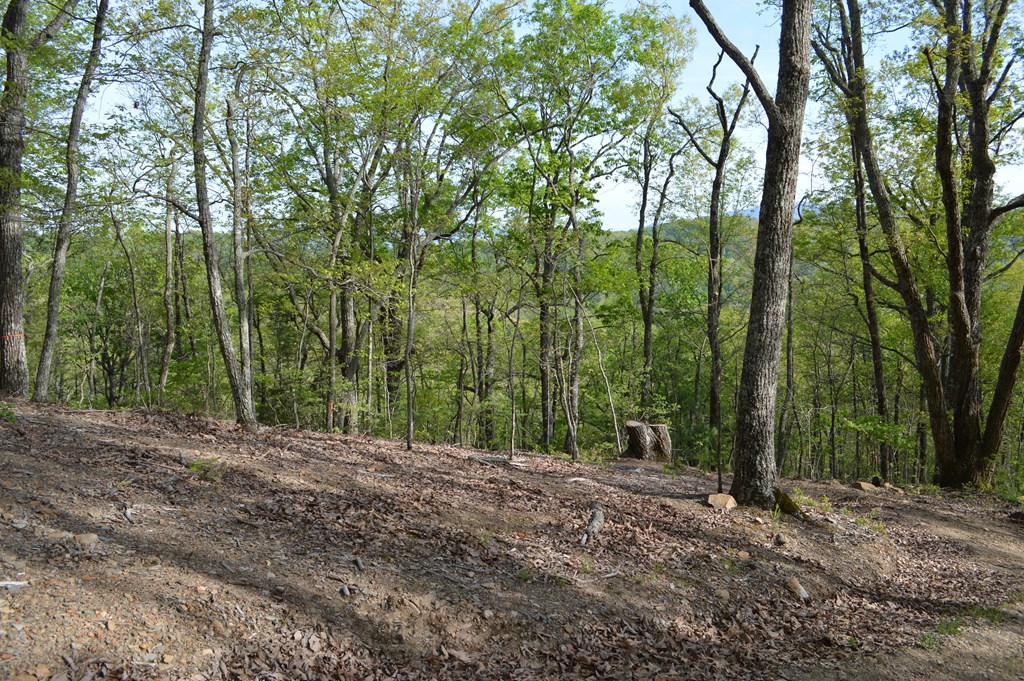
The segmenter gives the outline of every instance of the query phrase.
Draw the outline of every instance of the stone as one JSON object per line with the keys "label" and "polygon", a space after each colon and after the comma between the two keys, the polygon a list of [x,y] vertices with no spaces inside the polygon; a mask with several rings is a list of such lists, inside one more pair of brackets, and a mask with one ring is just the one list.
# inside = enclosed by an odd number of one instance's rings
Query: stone
{"label": "stone", "polygon": [[735,498],[727,494],[720,493],[718,494],[712,494],[708,496],[707,503],[714,509],[727,511],[738,506]]}
{"label": "stone", "polygon": [[719,599],[723,601],[729,601],[731,596],[730,592],[727,589],[721,588],[716,591],[716,593]]}
{"label": "stone", "polygon": [[874,491],[877,489],[872,483],[868,482],[861,481],[857,481],[852,484],[853,488],[860,491]]}
{"label": "stone", "polygon": [[809,599],[809,594],[806,589],[802,586],[797,577],[794,576],[787,582],[786,586],[789,591],[802,600],[806,600]]}
{"label": "stone", "polygon": [[99,542],[99,538],[97,534],[93,533],[83,533],[74,535],[75,542],[81,546],[85,547],[89,547],[93,546]]}
{"label": "stone", "polygon": [[745,561],[749,560],[750,556],[749,552],[741,550],[737,554],[737,559],[741,561]]}
{"label": "stone", "polygon": [[774,537],[774,541],[775,545],[780,546],[785,545],[788,541],[787,537],[783,533],[779,532]]}

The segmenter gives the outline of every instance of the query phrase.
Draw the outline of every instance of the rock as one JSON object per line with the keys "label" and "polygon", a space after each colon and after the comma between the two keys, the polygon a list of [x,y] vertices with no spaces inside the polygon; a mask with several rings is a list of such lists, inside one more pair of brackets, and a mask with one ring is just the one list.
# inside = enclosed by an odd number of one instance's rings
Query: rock
{"label": "rock", "polygon": [[806,589],[802,586],[797,577],[794,576],[787,582],[786,586],[789,591],[802,600],[806,600],[809,599],[809,594]]}
{"label": "rock", "polygon": [[869,482],[859,481],[853,483],[852,486],[855,489],[861,491],[875,491],[877,488]]}
{"label": "rock", "polygon": [[773,494],[776,506],[782,513],[794,516],[802,520],[806,520],[805,515],[800,507],[789,495],[778,488],[774,488]]}
{"label": "rock", "polygon": [[99,538],[97,534],[93,533],[74,534],[74,539],[76,543],[83,547],[89,547],[93,546],[99,542]]}
{"label": "rock", "polygon": [[738,506],[735,498],[727,494],[720,493],[718,494],[712,494],[708,496],[707,503],[714,509],[727,511]]}
{"label": "rock", "polygon": [[787,537],[783,533],[779,532],[774,537],[774,541],[775,545],[780,546],[785,545],[788,541]]}
{"label": "rock", "polygon": [[493,611],[488,609],[483,612],[483,617],[486,619],[490,619],[494,616],[494,612]]}
{"label": "rock", "polygon": [[52,672],[49,667],[41,664],[33,668],[32,668],[31,672],[35,677],[41,681],[48,679],[52,676]]}
{"label": "rock", "polygon": [[723,601],[729,601],[731,596],[730,592],[726,589],[722,588],[716,591],[718,598]]}
{"label": "rock", "polygon": [[750,556],[749,552],[740,550],[737,554],[737,559],[741,561],[745,561],[749,560]]}

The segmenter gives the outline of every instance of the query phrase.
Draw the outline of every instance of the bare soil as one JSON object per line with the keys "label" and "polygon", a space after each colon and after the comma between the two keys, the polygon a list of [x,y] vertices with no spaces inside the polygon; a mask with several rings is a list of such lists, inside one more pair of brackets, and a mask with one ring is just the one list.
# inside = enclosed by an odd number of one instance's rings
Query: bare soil
{"label": "bare soil", "polygon": [[[503,455],[457,447],[418,445],[410,454],[398,442],[274,428],[249,435],[224,422],[181,414],[75,410],[16,403],[17,420],[0,426],[0,677],[21,681],[106,678],[171,679],[792,679],[1024,679],[1024,525],[1008,516],[1015,508],[992,498],[908,493],[892,489],[858,491],[844,485],[786,481],[805,500],[808,522],[745,508],[717,512],[705,503],[717,482],[697,470],[668,473],[658,464],[625,460],[609,466],[576,464],[550,457]],[[607,521],[596,539],[580,545],[595,500],[602,504]]]}

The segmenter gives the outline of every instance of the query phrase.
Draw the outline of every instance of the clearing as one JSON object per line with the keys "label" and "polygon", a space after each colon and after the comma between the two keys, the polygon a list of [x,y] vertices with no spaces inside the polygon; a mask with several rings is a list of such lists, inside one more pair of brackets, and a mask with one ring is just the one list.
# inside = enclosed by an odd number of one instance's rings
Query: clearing
{"label": "clearing", "polygon": [[[421,445],[409,454],[399,442],[271,428],[249,435],[222,421],[171,413],[75,410],[17,402],[15,422],[0,424],[0,677],[22,681],[106,678],[173,679],[551,679],[555,678],[684,679],[1024,679],[1024,525],[1009,515],[1016,507],[987,496],[906,493],[893,489],[858,491],[842,485],[785,480],[808,510],[809,523],[744,508],[716,512],[704,503],[716,481],[690,468],[670,475],[658,464],[624,460],[610,466],[576,464],[550,457],[502,455],[463,448]],[[606,524],[595,540],[580,545],[595,500],[605,508]]]}

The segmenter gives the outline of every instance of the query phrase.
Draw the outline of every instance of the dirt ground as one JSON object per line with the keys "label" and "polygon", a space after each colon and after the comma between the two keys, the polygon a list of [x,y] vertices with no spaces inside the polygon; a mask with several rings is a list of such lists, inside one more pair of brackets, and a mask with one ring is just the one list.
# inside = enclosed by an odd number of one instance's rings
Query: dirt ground
{"label": "dirt ground", "polygon": [[[624,460],[609,466],[575,464],[548,457],[502,455],[463,448],[418,445],[410,454],[397,442],[274,428],[246,435],[227,423],[181,414],[74,410],[15,403],[16,421],[0,427],[0,679],[52,679],[573,679],[1024,679],[1024,525],[1008,516],[1015,508],[996,500],[785,480],[808,512],[808,522],[744,508],[723,512],[706,506],[716,480],[693,469],[670,474],[657,464]],[[595,539],[581,544],[595,500],[601,504],[607,521]]]}

